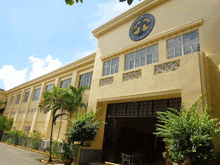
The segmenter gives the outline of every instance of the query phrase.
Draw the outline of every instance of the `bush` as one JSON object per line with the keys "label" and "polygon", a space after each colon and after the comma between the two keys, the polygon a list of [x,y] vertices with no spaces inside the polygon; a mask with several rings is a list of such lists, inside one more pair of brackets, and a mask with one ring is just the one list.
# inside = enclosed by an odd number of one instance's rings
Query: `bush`
{"label": "bush", "polygon": [[[157,129],[156,127],[157,132],[155,134],[159,137],[164,137],[163,142],[167,142],[168,146],[167,146],[171,160],[178,162],[186,160],[189,157],[192,163],[196,161],[201,163],[205,163],[209,160],[215,158],[214,148],[212,144],[213,137],[220,132],[219,123],[217,123],[218,119],[211,119],[208,113],[208,107],[206,106],[204,111],[200,116],[198,113],[198,105],[202,98],[201,97],[195,101],[188,111],[182,110],[182,108],[180,112],[174,109],[170,109],[165,112],[157,112],[157,117],[162,124],[157,124]],[[165,151],[164,156],[167,154]]]}
{"label": "bush", "polygon": [[42,136],[41,132],[35,132],[31,135],[30,139],[31,137],[31,148],[36,149],[36,150],[39,149],[40,145],[41,140],[42,142],[43,134]]}
{"label": "bush", "polygon": [[72,142],[77,141],[81,142],[81,144],[82,146],[85,141],[90,141],[94,140],[97,133],[97,132],[104,123],[99,120],[99,119],[95,121],[97,110],[95,114],[92,110],[90,112],[86,113],[81,113],[77,114],[76,120],[75,118],[72,118],[71,121],[71,126],[68,133],[67,132],[68,138],[68,142]]}
{"label": "bush", "polygon": [[21,137],[23,133],[23,131],[19,130],[10,130],[9,133],[9,138],[11,138],[13,144],[18,145],[19,144],[19,140]]}

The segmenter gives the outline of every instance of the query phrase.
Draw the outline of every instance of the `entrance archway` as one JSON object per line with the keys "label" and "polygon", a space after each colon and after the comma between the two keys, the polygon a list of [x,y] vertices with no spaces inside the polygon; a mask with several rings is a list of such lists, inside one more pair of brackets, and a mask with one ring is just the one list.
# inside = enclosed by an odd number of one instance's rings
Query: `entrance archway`
{"label": "entrance archway", "polygon": [[163,163],[161,165],[166,162],[162,159],[162,154],[165,150],[165,145],[161,138],[157,138],[153,133],[156,128],[155,124],[157,123],[156,114],[157,111],[165,111],[169,108],[174,108],[179,110],[181,105],[181,98],[174,98],[170,99],[153,100],[133,102],[120,103],[108,104],[106,118],[106,123],[104,136],[103,147],[102,161],[108,161],[117,163],[121,163],[122,159],[121,156],[121,152],[129,155],[133,155],[137,153],[141,155],[142,163],[152,163],[157,161],[161,161]]}

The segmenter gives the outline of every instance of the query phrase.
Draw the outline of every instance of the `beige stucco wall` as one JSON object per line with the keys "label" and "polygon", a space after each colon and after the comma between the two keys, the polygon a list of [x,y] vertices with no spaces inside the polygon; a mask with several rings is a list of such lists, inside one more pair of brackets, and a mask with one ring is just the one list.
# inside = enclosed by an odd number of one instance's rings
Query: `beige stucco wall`
{"label": "beige stucco wall", "polygon": [[[30,126],[30,132],[39,131],[43,133],[45,139],[49,139],[50,134],[51,120],[51,113],[44,114],[38,107],[39,104],[42,100],[42,94],[45,90],[47,85],[54,84],[60,87],[61,81],[71,78],[72,80],[71,85],[78,87],[79,83],[79,76],[86,73],[93,71],[93,66],[95,54],[93,54],[86,57],[54,71],[50,73],[23,84],[10,90],[5,92],[9,101],[11,97],[15,97],[12,105],[7,104],[4,114],[10,118],[14,118],[13,128],[23,130],[25,129],[25,126]],[[65,138],[65,135],[67,127],[67,120],[64,115],[61,125],[61,129],[59,137],[60,140]],[[55,126],[53,135],[54,139],[57,139],[59,128],[60,120],[58,119]],[[34,90],[41,87],[40,96],[38,100],[33,100]],[[83,100],[86,104],[88,101],[90,91],[89,89],[84,92]],[[29,97],[27,102],[23,102],[26,91],[30,91]],[[21,93],[21,98],[19,104],[15,104],[17,97]]]}
{"label": "beige stucco wall", "polygon": [[[155,99],[174,97],[180,94],[185,107],[189,108],[198,97],[207,92],[207,100],[210,105],[215,105],[216,109],[220,108],[219,104],[220,90],[218,85],[220,80],[219,73],[219,68],[220,60],[219,56],[220,50],[220,31],[219,33],[220,22],[219,18],[220,12],[220,4],[219,0],[188,0],[184,1],[180,0],[168,0],[158,5],[158,1],[144,1],[121,16],[116,17],[113,21],[109,21],[113,24],[106,23],[92,32],[97,37],[98,41],[94,70],[93,82],[91,88],[89,102],[89,106],[93,109],[102,108],[100,116],[104,117],[103,122],[105,119],[106,107],[109,102],[122,102],[127,101]],[[199,53],[193,53],[177,58],[167,59],[166,40],[194,30],[199,29],[200,44],[201,48]],[[158,44],[159,56],[159,62],[129,70],[124,71],[124,59],[126,54],[149,46],[154,44]],[[151,33],[144,39],[140,41],[132,41],[129,37],[129,30],[131,25],[137,17],[146,13],[151,13],[155,18],[155,24]],[[154,65],[171,61],[180,59],[180,69],[172,72],[154,75]],[[103,63],[104,62],[116,57],[119,57],[119,69],[118,73],[102,77]],[[138,70],[141,69],[142,73],[141,78],[129,81],[123,82],[122,79],[123,74],[132,71]],[[102,149],[102,142],[104,131],[103,127],[96,138],[96,142],[92,143],[92,147]],[[109,85],[99,87],[100,79],[106,78],[113,76],[113,83]],[[220,146],[220,138],[215,138],[215,144]],[[219,112],[216,110],[214,114],[215,117],[220,117]],[[134,10],[140,8],[142,10]],[[148,8],[150,4],[152,7]]]}

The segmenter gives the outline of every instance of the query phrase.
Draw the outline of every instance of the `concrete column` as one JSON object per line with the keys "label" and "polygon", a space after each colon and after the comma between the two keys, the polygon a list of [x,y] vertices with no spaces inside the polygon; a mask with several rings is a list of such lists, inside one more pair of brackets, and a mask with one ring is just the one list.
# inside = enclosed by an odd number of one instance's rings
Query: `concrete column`
{"label": "concrete column", "polygon": [[167,60],[167,47],[166,40],[160,40],[158,43],[158,61],[159,63],[164,62],[168,61]]}
{"label": "concrete column", "polygon": [[[15,115],[13,125],[12,127],[14,127],[16,122],[17,122],[17,118],[18,118],[21,106],[23,98],[24,98],[24,88],[21,93],[20,101],[19,101],[17,113]],[[16,100],[17,100],[17,99],[16,98]]]}
{"label": "concrete column", "polygon": [[44,81],[41,86],[40,95],[39,93],[39,98],[36,102],[36,108],[35,106],[36,110],[37,111],[35,111],[31,126],[30,132],[34,132],[32,131],[34,130],[36,126],[37,118],[39,111],[38,107],[39,103],[41,100],[44,88],[45,84]]}
{"label": "concrete column", "polygon": [[25,123],[28,112],[28,110],[30,106],[30,104],[32,100],[31,98],[33,97],[33,85],[30,90],[30,92],[27,104],[26,109],[26,111],[23,117],[23,118],[20,129],[21,130],[25,129],[24,128],[24,123]]}
{"label": "concrete column", "polygon": [[74,71],[72,75],[72,78],[71,85],[76,87],[77,83],[76,79],[77,81],[77,71]]}
{"label": "concrete column", "polygon": [[[15,103],[16,101],[15,100],[17,97],[17,91],[14,96],[14,99],[12,105],[10,105],[11,107],[11,109],[8,117],[11,118],[12,114],[12,112],[14,109]],[[9,104],[11,100],[11,99],[10,97]]]}

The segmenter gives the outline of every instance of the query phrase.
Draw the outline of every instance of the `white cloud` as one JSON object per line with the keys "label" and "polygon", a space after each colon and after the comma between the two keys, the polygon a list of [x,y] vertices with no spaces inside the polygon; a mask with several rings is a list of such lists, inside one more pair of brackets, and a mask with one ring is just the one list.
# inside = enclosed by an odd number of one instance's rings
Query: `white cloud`
{"label": "white cloud", "polygon": [[11,65],[4,65],[0,71],[0,80],[2,80],[3,81],[4,89],[7,90],[12,88],[25,82],[26,74],[28,70],[28,68],[27,68],[23,70],[17,70]]}
{"label": "white cloud", "polygon": [[30,73],[30,77],[29,75],[28,79],[31,80],[45,74],[50,72],[56,69],[57,69],[62,66],[62,62],[58,59],[59,58],[53,59],[51,55],[49,55],[45,58],[47,59],[42,59],[32,56],[31,56],[28,58],[29,60],[32,64],[32,69]]}
{"label": "white cloud", "polygon": [[128,2],[118,2],[118,0],[115,0],[115,2],[105,3],[101,3],[97,4],[98,9],[96,13],[94,15],[95,17],[99,17],[100,18],[96,21],[90,24],[89,23],[89,27],[92,31],[93,30],[98,27],[112,19],[117,16],[129,9],[141,2],[140,1],[134,0],[134,1],[130,7],[127,3]]}

